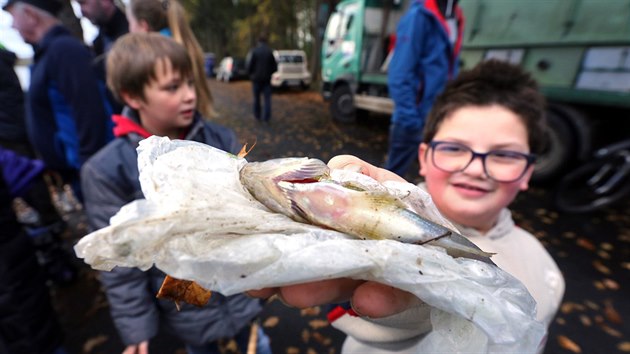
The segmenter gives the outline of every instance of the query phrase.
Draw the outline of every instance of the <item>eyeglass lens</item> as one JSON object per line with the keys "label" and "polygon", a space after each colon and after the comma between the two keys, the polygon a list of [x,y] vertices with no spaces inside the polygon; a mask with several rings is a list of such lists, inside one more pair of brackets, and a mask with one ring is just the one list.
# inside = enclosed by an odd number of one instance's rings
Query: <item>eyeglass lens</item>
{"label": "eyeglass lens", "polygon": [[494,180],[501,182],[509,182],[517,180],[522,176],[529,165],[527,155],[517,152],[511,151],[497,150],[491,151],[485,154],[476,153],[471,149],[465,145],[454,143],[439,142],[433,144],[433,148],[432,157],[434,165],[440,169],[447,172],[457,172],[465,170],[473,160],[475,156],[480,156],[483,161],[484,169],[487,175]]}

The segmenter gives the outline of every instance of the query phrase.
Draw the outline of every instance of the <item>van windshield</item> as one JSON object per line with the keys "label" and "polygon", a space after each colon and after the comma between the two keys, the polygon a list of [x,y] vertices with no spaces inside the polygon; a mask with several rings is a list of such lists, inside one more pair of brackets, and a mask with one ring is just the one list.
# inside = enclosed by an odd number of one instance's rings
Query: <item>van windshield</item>
{"label": "van windshield", "polygon": [[302,63],[303,61],[303,57],[300,55],[280,55],[278,61],[280,63]]}

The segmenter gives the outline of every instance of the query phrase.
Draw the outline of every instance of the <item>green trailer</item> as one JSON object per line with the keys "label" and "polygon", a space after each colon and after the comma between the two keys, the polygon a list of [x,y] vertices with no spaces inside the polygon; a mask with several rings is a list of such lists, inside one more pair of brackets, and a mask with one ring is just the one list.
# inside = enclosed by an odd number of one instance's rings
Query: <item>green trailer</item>
{"label": "green trailer", "polygon": [[[549,103],[548,116],[550,123],[550,145],[537,164],[535,178],[539,180],[550,179],[565,171],[571,163],[589,156],[593,148],[596,127],[602,123],[616,125],[630,116],[630,0],[459,0],[466,18],[463,48],[460,59],[461,69],[466,69],[485,59],[495,58],[521,65],[536,78]],[[329,20],[325,35],[322,54],[323,97],[330,100],[331,115],[336,121],[349,122],[370,111],[391,114],[394,105],[387,95],[386,77],[388,36],[394,33],[397,22],[405,11],[407,1],[371,1],[347,0],[341,2]]]}

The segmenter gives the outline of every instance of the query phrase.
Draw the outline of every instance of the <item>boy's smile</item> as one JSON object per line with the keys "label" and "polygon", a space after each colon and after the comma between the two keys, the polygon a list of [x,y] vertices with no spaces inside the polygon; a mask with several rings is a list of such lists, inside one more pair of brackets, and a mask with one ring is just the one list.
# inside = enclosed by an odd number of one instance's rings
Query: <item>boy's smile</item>
{"label": "boy's smile", "polygon": [[[433,149],[424,143],[420,145],[419,155],[421,168],[419,173],[425,177],[427,188],[439,210],[448,218],[460,224],[474,227],[482,232],[491,228],[496,221],[500,211],[510,203],[519,191],[527,189],[529,179],[533,170],[530,166],[524,176],[513,182],[497,182],[486,175],[481,158],[474,158],[466,168],[459,172],[446,172],[436,167],[431,158]],[[433,140],[461,144],[481,154],[494,150],[504,150],[522,153],[529,153],[528,134],[525,126],[517,115],[502,106],[494,105],[490,106],[466,106],[455,111],[441,123]]]}

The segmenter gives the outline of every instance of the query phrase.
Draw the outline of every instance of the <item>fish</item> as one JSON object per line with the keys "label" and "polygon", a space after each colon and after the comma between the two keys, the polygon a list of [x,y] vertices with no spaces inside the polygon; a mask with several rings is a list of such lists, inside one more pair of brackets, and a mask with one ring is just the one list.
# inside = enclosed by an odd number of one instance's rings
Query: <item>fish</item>
{"label": "fish", "polygon": [[483,251],[462,235],[446,227],[429,220],[409,209],[402,200],[383,189],[371,190],[364,188],[360,183],[342,182],[332,179],[329,167],[320,159],[306,158],[281,158],[258,162],[249,162],[240,170],[240,179],[242,184],[254,198],[271,210],[285,215],[296,221],[338,231],[361,239],[384,240],[392,240],[419,245],[431,245],[441,247],[454,258],[461,257],[474,259],[493,264],[490,258],[492,254]]}

